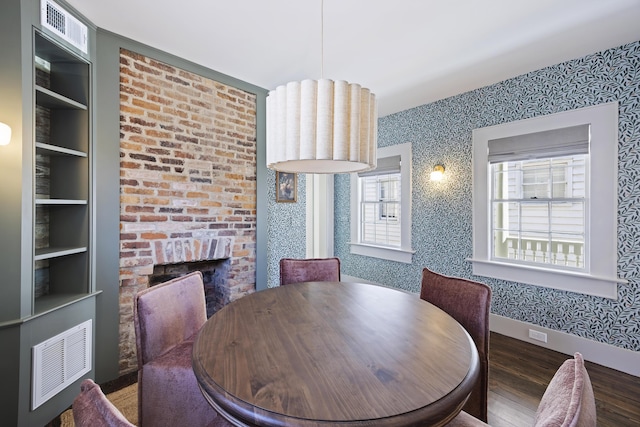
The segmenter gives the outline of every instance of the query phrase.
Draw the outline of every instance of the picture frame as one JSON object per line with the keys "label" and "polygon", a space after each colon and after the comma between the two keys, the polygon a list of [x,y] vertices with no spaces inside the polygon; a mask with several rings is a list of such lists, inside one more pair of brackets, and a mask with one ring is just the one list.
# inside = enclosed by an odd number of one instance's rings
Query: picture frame
{"label": "picture frame", "polygon": [[283,203],[295,203],[297,200],[297,173],[292,173],[276,171],[276,202]]}

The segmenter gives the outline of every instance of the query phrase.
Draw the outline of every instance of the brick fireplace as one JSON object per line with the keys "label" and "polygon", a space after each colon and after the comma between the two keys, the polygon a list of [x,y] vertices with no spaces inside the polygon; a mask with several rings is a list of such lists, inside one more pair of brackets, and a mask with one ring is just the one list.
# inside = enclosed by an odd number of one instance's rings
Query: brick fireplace
{"label": "brick fireplace", "polygon": [[135,53],[122,48],[120,55],[120,278],[120,374],[137,370],[133,321],[133,295],[157,281],[154,277],[179,274],[195,269],[213,268],[213,283],[208,285],[207,295],[210,314],[229,302],[255,290],[256,208],[256,99],[255,95]]}
{"label": "brick fireplace", "polygon": [[155,264],[152,274],[148,276],[149,286],[151,287],[196,271],[200,271],[203,275],[203,279],[207,311],[208,318],[225,305],[225,301],[224,290],[228,288],[227,279],[228,281],[230,266],[230,258],[223,258],[192,262],[187,262],[172,264]]}

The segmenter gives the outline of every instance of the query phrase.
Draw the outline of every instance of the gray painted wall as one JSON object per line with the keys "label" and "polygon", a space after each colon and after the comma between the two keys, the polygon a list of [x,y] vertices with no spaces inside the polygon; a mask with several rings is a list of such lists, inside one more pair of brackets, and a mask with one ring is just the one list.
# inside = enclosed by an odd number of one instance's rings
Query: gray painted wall
{"label": "gray painted wall", "polygon": [[[0,206],[0,241],[2,245],[0,260],[0,345],[2,349],[0,359],[0,415],[3,425],[43,425],[68,407],[79,390],[80,379],[34,410],[30,410],[31,396],[31,354],[33,346],[85,320],[94,318],[95,296],[91,295],[49,312],[35,313],[33,283],[33,160],[34,155],[33,132],[34,127],[33,108],[33,28],[40,28],[40,2],[36,0],[3,0],[0,16],[0,77],[0,120],[11,125],[13,133],[10,145],[0,148],[0,196],[3,202]],[[93,43],[93,29],[89,26],[90,43]]]}
{"label": "gray painted wall", "polygon": [[95,97],[96,101],[94,129],[95,135],[94,157],[96,221],[95,240],[95,258],[100,260],[95,266],[95,284],[102,292],[97,299],[95,332],[99,338],[95,343],[96,354],[95,379],[99,384],[118,377],[119,369],[119,286],[119,156],[119,90],[114,89],[119,87],[119,48],[113,46],[112,38],[98,30],[97,37]]}

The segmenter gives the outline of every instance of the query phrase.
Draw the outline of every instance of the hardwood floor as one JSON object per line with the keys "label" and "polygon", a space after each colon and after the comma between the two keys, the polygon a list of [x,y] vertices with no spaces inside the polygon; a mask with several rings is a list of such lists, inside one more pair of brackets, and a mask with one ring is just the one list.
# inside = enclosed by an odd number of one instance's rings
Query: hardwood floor
{"label": "hardwood floor", "polygon": [[[570,356],[491,332],[490,343],[490,357],[488,422],[493,427],[528,427],[532,426],[538,404],[548,384],[558,368]],[[591,380],[595,395],[599,427],[613,427],[640,426],[640,378],[586,361],[586,368]]]}
{"label": "hardwood floor", "polygon": [[[491,427],[528,427],[532,426],[538,404],[548,384],[558,368],[570,356],[498,334],[492,333],[490,339],[490,371],[488,420]],[[640,427],[640,378],[595,364],[586,361],[586,367],[591,380],[596,401],[599,427]],[[104,392],[109,393],[137,381],[134,373],[102,385]],[[58,416],[46,427],[59,427],[60,423]]]}

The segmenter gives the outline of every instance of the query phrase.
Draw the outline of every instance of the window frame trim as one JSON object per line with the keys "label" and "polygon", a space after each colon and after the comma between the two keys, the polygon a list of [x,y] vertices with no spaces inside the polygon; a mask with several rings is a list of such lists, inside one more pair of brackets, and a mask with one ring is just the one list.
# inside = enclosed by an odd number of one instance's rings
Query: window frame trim
{"label": "window frame trim", "polygon": [[[468,260],[472,265],[474,275],[494,278],[613,299],[617,299],[617,283],[628,283],[617,276],[618,262],[617,258],[618,168],[618,102],[611,102],[589,107],[521,120],[473,130],[472,162],[473,170],[473,216],[472,221],[473,255]],[[581,124],[591,124],[591,140],[589,157],[590,167],[588,199],[593,193],[598,195],[597,204],[590,200],[586,232],[589,241],[588,254],[589,265],[584,273],[500,262],[491,259],[490,188],[490,165],[488,161],[488,140],[548,130]]]}
{"label": "window frame trim", "polygon": [[401,181],[401,201],[400,208],[401,216],[400,220],[401,226],[401,246],[397,248],[361,243],[359,235],[360,231],[359,209],[360,193],[361,189],[358,180],[358,174],[351,174],[351,232],[349,245],[351,254],[366,256],[411,264],[414,251],[411,247],[411,236],[412,188],[412,162],[411,143],[405,143],[392,146],[377,148],[377,159],[400,155],[401,159],[400,167]]}

